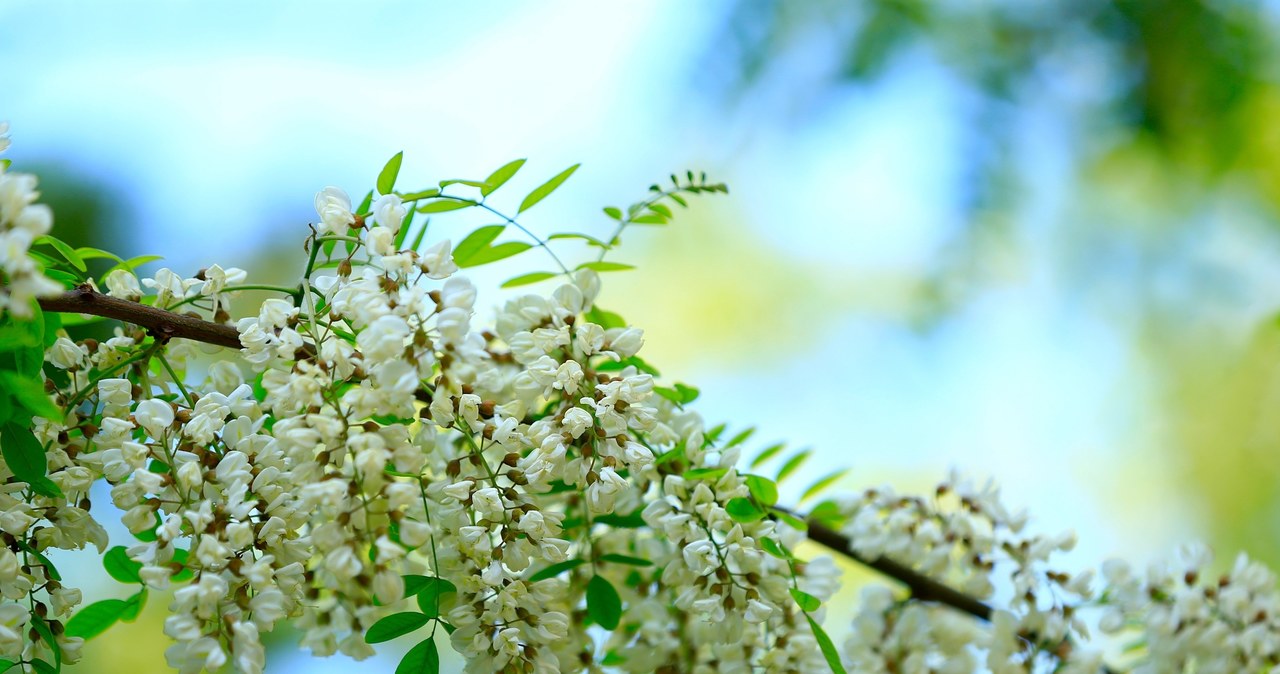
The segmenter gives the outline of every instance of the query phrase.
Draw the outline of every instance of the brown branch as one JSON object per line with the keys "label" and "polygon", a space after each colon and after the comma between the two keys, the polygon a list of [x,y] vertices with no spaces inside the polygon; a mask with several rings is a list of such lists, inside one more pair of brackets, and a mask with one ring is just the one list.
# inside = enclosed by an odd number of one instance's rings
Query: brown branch
{"label": "brown branch", "polygon": [[85,284],[60,295],[39,300],[40,308],[46,312],[87,314],[115,319],[147,328],[158,340],[166,341],[175,338],[182,338],[235,349],[241,348],[238,330],[233,327],[101,294]]}

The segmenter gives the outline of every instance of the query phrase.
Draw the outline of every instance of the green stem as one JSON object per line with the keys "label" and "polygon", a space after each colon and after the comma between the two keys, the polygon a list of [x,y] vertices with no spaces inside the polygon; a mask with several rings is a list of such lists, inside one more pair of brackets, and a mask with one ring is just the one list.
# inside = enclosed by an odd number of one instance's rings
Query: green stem
{"label": "green stem", "polygon": [[512,218],[483,202],[477,202],[473,200],[449,195],[439,194],[436,198],[468,202],[480,207],[501,218],[507,223],[517,228],[534,241],[536,246],[543,248],[566,276],[572,272],[559,258],[549,246],[547,242],[539,237],[527,228]]}
{"label": "green stem", "polygon": [[194,408],[194,402],[190,394],[175,371],[164,356],[162,352],[158,352],[156,356],[179,390],[187,402],[189,407]]}

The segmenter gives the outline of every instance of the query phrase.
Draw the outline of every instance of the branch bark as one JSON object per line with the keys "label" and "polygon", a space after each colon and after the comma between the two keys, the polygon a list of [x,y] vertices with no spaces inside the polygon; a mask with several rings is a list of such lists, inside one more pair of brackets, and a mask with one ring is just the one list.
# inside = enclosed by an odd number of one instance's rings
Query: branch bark
{"label": "branch bark", "polygon": [[120,320],[146,328],[159,340],[182,338],[235,349],[241,348],[238,330],[233,327],[109,296],[95,291],[87,285],[83,285],[57,296],[39,299],[39,306],[46,312],[87,314]]}

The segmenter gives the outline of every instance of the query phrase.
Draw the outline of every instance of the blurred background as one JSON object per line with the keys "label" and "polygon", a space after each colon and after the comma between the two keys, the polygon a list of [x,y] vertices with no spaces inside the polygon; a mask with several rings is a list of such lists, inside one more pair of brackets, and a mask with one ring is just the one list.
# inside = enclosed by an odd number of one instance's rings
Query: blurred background
{"label": "blurred background", "polygon": [[[78,3],[21,1],[0,3],[0,118],[12,121],[14,169],[38,172],[61,238],[130,255],[157,253],[186,276],[211,263],[246,267],[259,282],[292,282],[304,263],[301,246],[316,190],[332,183],[360,198],[390,155],[405,150],[400,186],[426,187],[443,178],[481,178],[513,157],[531,160],[496,202],[512,210],[526,191],[573,162],[584,166],[555,196],[522,218],[533,230],[609,233],[600,206],[628,204],[673,171],[702,170],[731,186],[731,196],[701,198],[669,228],[633,228],[617,258],[641,269],[607,276],[601,304],[647,329],[646,359],[676,378],[703,388],[698,406],[709,422],[759,426],[753,449],[779,439],[816,452],[784,491],[793,498],[837,464],[853,468],[838,487],[928,488],[953,466],[1003,483],[1010,503],[1030,509],[1036,529],[1079,530],[1078,567],[1116,554],[1148,561],[1191,539],[1206,538],[1226,562],[1239,550],[1280,565],[1280,322],[1280,56],[1276,48],[1280,3],[1239,0],[783,1],[472,3],[433,7],[384,3]],[[82,672],[162,671],[164,599],[156,597],[142,619],[90,643]],[[268,666],[276,671],[338,672],[350,663],[309,659],[283,634]],[[481,284],[546,266],[534,250],[481,277]],[[93,580],[85,599],[122,595],[91,558],[77,572]],[[432,236],[460,238],[475,221],[439,217]]]}

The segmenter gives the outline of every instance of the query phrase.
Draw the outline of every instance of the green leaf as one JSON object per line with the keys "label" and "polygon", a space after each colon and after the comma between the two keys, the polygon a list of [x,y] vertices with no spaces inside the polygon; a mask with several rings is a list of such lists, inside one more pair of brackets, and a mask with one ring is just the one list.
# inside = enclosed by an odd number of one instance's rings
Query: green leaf
{"label": "green leaf", "polygon": [[644,528],[646,525],[641,514],[644,509],[638,509],[629,514],[610,513],[598,515],[592,518],[593,524],[601,524],[617,528]]}
{"label": "green leaf", "polygon": [[34,330],[35,324],[31,321],[15,321],[11,314],[0,315],[0,353],[37,347],[41,346],[41,334]]}
{"label": "green leaf", "polygon": [[717,468],[700,468],[688,470],[683,473],[682,478],[686,480],[717,480],[728,472],[729,467],[719,467]]}
{"label": "green leaf", "polygon": [[440,194],[440,190],[437,188],[429,188],[429,189],[408,193],[402,195],[402,200],[406,202],[419,200],[436,197]]}
{"label": "green leaf", "polygon": [[500,287],[505,288],[517,287],[534,283],[553,278],[560,275],[554,272],[534,272],[512,278],[502,283]]}
{"label": "green leaf", "polygon": [[145,264],[156,261],[163,260],[163,256],[155,255],[142,255],[127,259],[123,263],[124,267],[132,271]]}
{"label": "green leaf", "polygon": [[811,485],[802,495],[798,501],[801,503],[817,495],[840,479],[848,472],[846,468],[831,473],[821,478]]}
{"label": "green leaf", "polygon": [[800,608],[807,613],[816,611],[820,608],[821,604],[820,600],[812,595],[796,588],[790,588],[789,591],[791,595],[795,600]]}
{"label": "green leaf", "polygon": [[743,443],[753,435],[755,431],[755,427],[749,427],[740,432],[730,439],[725,446],[726,449]]}
{"label": "green leaf", "polygon": [[599,559],[600,561],[642,567],[652,566],[653,562],[649,560],[641,558],[626,555],[611,553],[602,555]]}
{"label": "green leaf", "polygon": [[0,451],[9,468],[18,479],[29,484],[39,493],[45,494],[59,497],[63,495],[55,484],[46,478],[47,464],[43,447],[30,429],[8,421],[0,430]]}
{"label": "green leaf", "polygon": [[441,604],[440,598],[444,595],[457,592],[456,586],[450,582],[439,578],[429,578],[427,583],[417,594],[417,603],[424,614],[430,617],[438,617]]}
{"label": "green leaf", "polygon": [[23,540],[18,540],[14,543],[20,548],[36,558],[45,569],[48,576],[54,580],[61,581],[62,577],[56,568],[47,557]]}
{"label": "green leaf", "polygon": [[787,460],[779,470],[775,481],[780,483],[800,466],[811,454],[811,450],[806,449],[797,453]]}
{"label": "green leaf", "polygon": [[838,651],[831,639],[814,619],[806,614],[806,617],[816,640],[829,666],[834,674],[848,674],[841,662]]}
{"label": "green leaf", "polygon": [[406,574],[402,576],[405,585],[404,594],[405,599],[415,596],[430,584],[433,584],[436,579],[433,577],[415,574]]}
{"label": "green leaf", "polygon": [[[678,405],[685,405],[694,402],[702,392],[692,386],[681,384],[677,380],[675,388],[669,389],[664,386],[654,386],[653,393],[660,395]],[[708,440],[714,440],[713,437],[708,437]]]}
{"label": "green leaf", "polygon": [[125,600],[125,605],[120,618],[122,621],[129,622],[136,620],[144,607],[148,596],[146,588],[144,588]]}
{"label": "green leaf", "polygon": [[790,552],[786,550],[783,546],[773,539],[768,537],[763,537],[758,539],[761,548],[767,553],[779,559],[789,559],[793,558]]}
{"label": "green leaf", "polygon": [[481,227],[473,231],[454,247],[453,254],[455,261],[460,263],[473,255],[483,250],[505,230],[505,224],[496,224]]}
{"label": "green leaf", "polygon": [[359,214],[368,214],[373,200],[374,190],[369,190],[355,210],[354,213]]}
{"label": "green leaf", "polygon": [[534,190],[525,197],[518,210],[518,214],[524,212],[549,195],[563,183],[579,168],[580,164],[575,164],[555,176]]}
{"label": "green leaf", "polygon": [[585,564],[587,560],[579,559],[570,559],[565,561],[553,564],[546,567],[530,576],[527,582],[532,583],[552,578],[563,572]]}
{"label": "green leaf", "polygon": [[605,249],[611,247],[606,243],[589,235],[578,233],[556,233],[548,236],[546,240],[579,239],[585,241],[590,245]]}
{"label": "green leaf", "polygon": [[420,629],[430,621],[430,617],[418,612],[401,612],[384,617],[372,625],[365,634],[365,643],[374,644],[391,640]]}
{"label": "green leaf", "polygon": [[482,188],[486,186],[486,182],[466,179],[448,179],[439,181],[439,188],[442,189],[451,185],[460,184],[477,188]]}
{"label": "green leaf", "polygon": [[772,506],[777,503],[778,495],[777,485],[772,480],[758,475],[746,475],[745,481],[752,496],[758,503],[766,507]]}
{"label": "green leaf", "polygon": [[81,247],[76,249],[76,253],[84,260],[95,259],[107,259],[115,261],[117,263],[124,263],[123,259],[116,255],[107,251],[91,247]]}
{"label": "green leaf", "polygon": [[403,152],[399,152],[390,158],[381,171],[377,179],[376,185],[379,193],[383,195],[391,194],[400,169],[403,157]]}
{"label": "green leaf", "polygon": [[746,523],[758,521],[762,519],[766,516],[765,510],[751,500],[739,497],[736,497],[726,502],[725,509],[732,519],[739,522]]}
{"label": "green leaf", "polygon": [[0,674],[7,671],[14,666],[16,662],[4,659],[0,659]]}
{"label": "green leaf", "polygon": [[455,263],[461,268],[478,266],[510,257],[525,251],[532,247],[530,244],[521,242],[508,242],[482,249],[464,260],[459,260],[455,254]]}
{"label": "green leaf", "polygon": [[417,644],[407,652],[395,670],[395,674],[438,674],[440,666],[438,651],[433,639],[429,637]]}
{"label": "green leaf", "polygon": [[122,546],[114,546],[103,556],[103,566],[111,577],[122,583],[141,583],[140,572],[143,566],[142,564],[133,560],[128,557],[126,548]]}
{"label": "green leaf", "polygon": [[46,244],[51,246],[80,272],[86,272],[87,268],[84,261],[81,257],[71,246],[56,238],[48,235],[44,235],[37,238],[32,245]]}
{"label": "green leaf", "polygon": [[173,582],[183,582],[189,580],[194,577],[194,573],[192,569],[186,566],[189,556],[189,551],[181,548],[175,548],[172,561],[185,567],[169,578]]}
{"label": "green leaf", "polygon": [[37,674],[57,674],[60,670],[41,659],[37,658],[31,662],[32,667],[36,670]]}
{"label": "green leaf", "polygon": [[44,334],[44,313],[33,298],[31,302],[32,316],[26,323],[27,327],[37,339],[36,345],[18,350],[15,355],[16,365],[16,371],[21,375],[34,378],[42,369],[44,362],[44,351],[41,340]]}
{"label": "green leaf", "polygon": [[434,201],[430,201],[418,207],[417,210],[422,213],[438,213],[464,209],[476,205],[477,202],[471,200],[450,198],[441,198]]}
{"label": "green leaf", "polygon": [[609,581],[601,576],[595,575],[589,582],[586,590],[588,615],[598,624],[608,630],[614,630],[618,625],[622,612],[622,604],[621,599],[617,591]]}
{"label": "green leaf", "polygon": [[626,321],[617,313],[605,310],[597,305],[593,305],[584,315],[588,322],[599,325],[607,330],[614,328],[622,328],[626,327]]}
{"label": "green leaf", "polygon": [[599,272],[621,271],[634,269],[635,265],[605,261],[592,261],[583,263],[577,266],[576,269],[590,269]]}
{"label": "green leaf", "polygon": [[410,248],[415,251],[419,249],[427,233],[430,222],[430,218],[428,218],[415,236],[414,240]]}
{"label": "green leaf", "polygon": [[158,512],[154,512],[155,524],[147,530],[133,534],[136,539],[143,542],[152,542],[157,540],[157,533],[158,529],[163,523]]}
{"label": "green leaf", "polygon": [[0,387],[14,397],[22,406],[33,414],[54,421],[60,421],[64,415],[63,411],[55,405],[45,392],[40,379],[32,377],[24,377],[13,371],[0,371]]}
{"label": "green leaf", "polygon": [[754,469],[758,467],[772,458],[782,451],[785,447],[785,443],[777,443],[766,448],[750,462],[750,467]]}
{"label": "green leaf", "polygon": [[[56,673],[61,671],[63,655],[61,647],[51,630],[45,619],[33,616],[32,625],[34,629],[38,632],[42,639],[48,646],[54,657],[54,666],[49,668],[49,671]],[[42,662],[38,660],[35,662]]]}
{"label": "green leaf", "polygon": [[120,619],[126,608],[126,601],[117,599],[107,599],[90,604],[84,607],[69,620],[65,627],[65,633],[69,636],[83,638],[87,640],[104,632]]}
{"label": "green leaf", "polygon": [[777,508],[772,508],[771,512],[773,516],[799,531],[807,531],[807,523],[803,520],[788,512]]}
{"label": "green leaf", "polygon": [[615,207],[606,207],[602,210],[606,215],[612,219],[620,221],[623,217],[621,210]]}
{"label": "green leaf", "polygon": [[407,217],[402,222],[396,233],[394,241],[394,246],[396,250],[400,250],[404,249],[404,244],[411,229],[414,218],[418,211],[415,209],[408,209]]}
{"label": "green leaf", "polygon": [[[631,356],[631,357],[619,360],[620,361],[605,360],[595,366],[596,372],[617,371],[622,370],[629,366],[634,366],[640,372],[656,377],[661,375],[658,370],[638,356]],[[590,322],[599,324],[597,321],[589,319]]]}
{"label": "green leaf", "polygon": [[480,191],[483,196],[487,196],[495,191],[507,182],[525,163],[526,159],[517,159],[506,164],[496,170],[487,177],[484,182],[485,186],[480,188]]}
{"label": "green leaf", "polygon": [[645,215],[639,216],[631,219],[631,223],[635,224],[650,225],[664,225],[668,224],[668,219],[658,214],[653,213]]}

